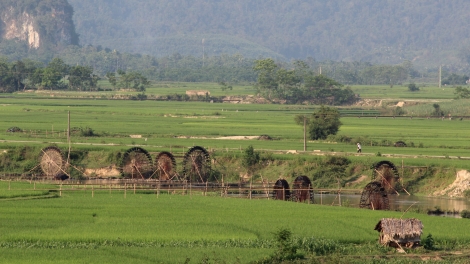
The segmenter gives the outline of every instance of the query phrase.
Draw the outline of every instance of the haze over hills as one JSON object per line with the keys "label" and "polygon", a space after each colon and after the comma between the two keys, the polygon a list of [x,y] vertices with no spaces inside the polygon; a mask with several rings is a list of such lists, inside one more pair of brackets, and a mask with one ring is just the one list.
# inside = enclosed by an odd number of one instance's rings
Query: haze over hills
{"label": "haze over hills", "polygon": [[447,1],[433,0],[378,1],[374,0],[259,0],[255,1],[247,0],[232,1],[227,0],[68,0],[74,9],[74,22],[82,45],[90,44],[113,48],[123,51],[162,56],[178,53],[186,55],[202,56],[203,50],[206,56],[221,54],[240,54],[247,57],[271,57],[287,59],[312,57],[317,60],[358,61],[369,61],[373,63],[400,63],[404,60],[410,60],[416,65],[425,63],[436,64],[464,64],[468,62],[464,59],[470,43],[468,28],[470,1],[460,0]]}

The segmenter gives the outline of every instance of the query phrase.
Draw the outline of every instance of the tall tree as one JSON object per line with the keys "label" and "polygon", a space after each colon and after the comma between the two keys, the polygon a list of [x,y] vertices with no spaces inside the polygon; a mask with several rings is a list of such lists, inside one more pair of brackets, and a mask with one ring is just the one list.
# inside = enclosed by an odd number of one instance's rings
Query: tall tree
{"label": "tall tree", "polygon": [[[328,135],[334,135],[338,132],[340,127],[342,124],[340,121],[340,113],[336,108],[321,106],[318,110],[314,111],[311,116],[306,119],[309,135],[310,140],[326,139]],[[304,125],[304,115],[297,115],[294,120],[298,125]]]}
{"label": "tall tree", "polygon": [[69,72],[69,86],[71,90],[94,90],[96,87],[99,77],[93,74],[93,70],[91,67],[87,66],[82,66],[78,65],[72,67]]}
{"label": "tall tree", "polygon": [[253,66],[254,71],[258,73],[258,79],[256,84],[258,91],[266,97],[271,100],[277,93],[278,83],[276,79],[276,74],[278,67],[272,58],[267,58],[269,59],[256,60],[254,67]]}

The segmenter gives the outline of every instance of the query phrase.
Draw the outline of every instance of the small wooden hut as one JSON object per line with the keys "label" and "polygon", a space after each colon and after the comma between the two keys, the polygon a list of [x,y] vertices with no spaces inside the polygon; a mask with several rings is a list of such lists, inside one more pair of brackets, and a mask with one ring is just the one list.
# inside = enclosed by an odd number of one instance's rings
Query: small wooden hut
{"label": "small wooden hut", "polygon": [[376,225],[374,230],[376,230],[380,233],[379,236],[379,243],[383,245],[387,245],[393,247],[404,247],[411,248],[415,247],[420,246],[421,237],[423,226],[421,221],[417,219],[413,218],[407,219],[383,218]]}

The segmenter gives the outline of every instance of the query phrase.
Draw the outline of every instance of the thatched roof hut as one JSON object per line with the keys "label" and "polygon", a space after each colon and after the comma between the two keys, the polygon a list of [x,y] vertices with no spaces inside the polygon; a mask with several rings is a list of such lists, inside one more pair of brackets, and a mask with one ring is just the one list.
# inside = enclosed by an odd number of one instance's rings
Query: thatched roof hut
{"label": "thatched roof hut", "polygon": [[406,247],[410,248],[415,247],[420,245],[420,243],[423,226],[422,222],[418,219],[413,218],[407,219],[383,218],[376,225],[374,230],[376,230],[380,233],[379,236],[379,241],[382,245],[386,245],[394,247]]}

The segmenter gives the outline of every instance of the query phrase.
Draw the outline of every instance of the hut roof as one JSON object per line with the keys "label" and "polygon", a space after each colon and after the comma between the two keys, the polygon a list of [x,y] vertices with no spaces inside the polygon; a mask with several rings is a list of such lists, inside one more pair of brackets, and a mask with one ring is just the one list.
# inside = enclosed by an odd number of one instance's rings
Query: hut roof
{"label": "hut roof", "polygon": [[377,224],[374,230],[376,230],[385,234],[403,239],[411,237],[421,236],[423,226],[422,222],[418,219],[413,218],[407,219],[383,218]]}

